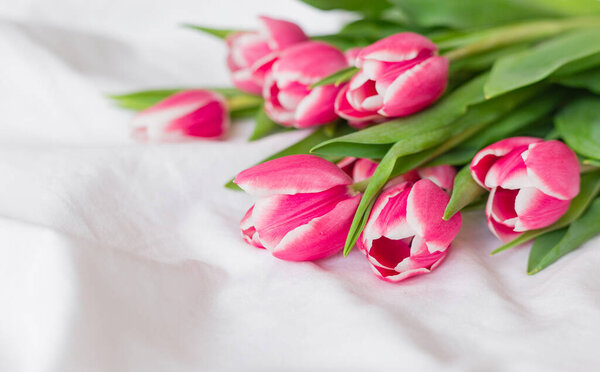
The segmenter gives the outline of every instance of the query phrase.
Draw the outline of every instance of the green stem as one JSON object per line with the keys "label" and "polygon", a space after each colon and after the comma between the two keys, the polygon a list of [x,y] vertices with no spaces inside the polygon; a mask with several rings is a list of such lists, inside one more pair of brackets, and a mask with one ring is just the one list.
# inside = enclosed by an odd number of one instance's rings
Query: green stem
{"label": "green stem", "polygon": [[515,25],[496,28],[481,33],[480,39],[461,47],[447,52],[444,56],[452,62],[488,51],[513,44],[531,41],[550,36],[573,29],[589,27],[596,27],[600,26],[600,17],[594,16],[592,17],[582,17],[554,20],[528,22]]}
{"label": "green stem", "polygon": [[371,178],[368,178],[359,182],[355,183],[351,186],[354,191],[359,192],[364,192],[366,189],[368,185]]}

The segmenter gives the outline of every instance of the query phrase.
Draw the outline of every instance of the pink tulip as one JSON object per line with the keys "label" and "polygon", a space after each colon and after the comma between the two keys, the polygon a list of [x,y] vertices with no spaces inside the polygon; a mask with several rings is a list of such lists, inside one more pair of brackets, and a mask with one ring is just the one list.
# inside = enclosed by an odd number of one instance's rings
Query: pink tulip
{"label": "pink tulip", "polygon": [[362,48],[360,47],[355,47],[349,49],[344,52],[344,54],[346,57],[347,62],[349,66],[354,66],[359,53],[361,52]]}
{"label": "pink tulip", "polygon": [[179,92],[171,96],[151,107],[138,113],[133,120],[134,136],[143,140],[158,141],[174,141],[189,138],[220,139],[226,132],[229,125],[229,118],[225,99],[220,94],[205,90],[188,90]]}
{"label": "pink tulip", "polygon": [[336,112],[340,116],[356,123],[380,122],[384,117],[399,117],[409,115],[424,109],[436,101],[446,89],[448,73],[448,62],[446,58],[437,56],[437,47],[428,39],[418,34],[407,32],[390,36],[362,49],[356,58],[355,66],[361,69],[336,99]]}
{"label": "pink tulip", "polygon": [[462,221],[460,214],[456,214],[448,222],[442,219],[449,198],[448,194],[427,178],[414,182],[401,182],[386,189],[378,198],[374,205],[366,225],[356,245],[366,254],[375,274],[383,280],[397,282],[416,275],[428,273],[437,267],[446,256],[450,245],[460,229]]}
{"label": "pink tulip", "polygon": [[227,39],[227,44],[229,48],[228,63],[234,85],[243,91],[253,94],[261,94],[265,72],[269,70],[276,53],[292,45],[309,40],[299,26],[290,22],[261,16],[262,26],[257,32],[242,32],[231,35]]}
{"label": "pink tulip", "polygon": [[255,204],[245,215],[241,224],[242,234],[246,242],[255,246],[267,249],[274,256],[283,260],[298,261],[314,260],[327,257],[339,251],[343,246],[361,196],[351,189],[352,179],[334,164],[313,155],[293,155],[265,162],[239,173],[234,182],[247,192],[256,198]]}
{"label": "pink tulip", "polygon": [[483,149],[473,159],[470,168],[474,180],[482,186],[491,191],[486,207],[486,212],[489,228],[501,241],[510,241],[525,231],[547,227],[559,219],[567,210],[571,200],[579,193],[580,173],[578,160],[574,152],[562,142],[556,140],[544,141],[538,138],[526,137],[515,137],[502,140]]}
{"label": "pink tulip", "polygon": [[265,100],[265,111],[270,118],[283,125],[302,128],[325,124],[338,118],[334,111],[334,103],[336,95],[343,88],[332,85],[320,86],[309,90],[309,86],[327,76],[347,67],[346,59],[343,53],[334,47],[322,42],[315,42],[311,41],[296,45],[285,50],[278,55],[267,77],[263,90],[263,96]]}
{"label": "pink tulip", "polygon": [[373,175],[377,166],[378,166],[378,162],[366,158],[362,158],[346,157],[337,163],[338,167],[351,177],[355,182],[359,182],[369,178]]}

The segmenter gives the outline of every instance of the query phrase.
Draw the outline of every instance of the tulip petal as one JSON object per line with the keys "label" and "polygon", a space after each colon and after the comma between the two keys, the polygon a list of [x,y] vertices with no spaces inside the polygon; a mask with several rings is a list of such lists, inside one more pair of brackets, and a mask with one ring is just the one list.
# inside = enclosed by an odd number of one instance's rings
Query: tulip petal
{"label": "tulip petal", "polygon": [[280,194],[314,193],[326,190],[339,185],[351,185],[353,180],[334,164],[314,155],[292,155],[272,160],[252,167],[239,173],[233,181],[245,191],[254,196],[266,196]]}
{"label": "tulip petal", "polygon": [[570,200],[561,200],[548,195],[536,188],[524,188],[519,191],[515,201],[515,211],[518,216],[514,230],[519,232],[547,227],[558,220],[567,210],[570,204]]}
{"label": "tulip petal", "polygon": [[315,260],[327,257],[340,251],[343,247],[351,225],[352,219],[360,201],[360,195],[356,195],[347,199],[341,201],[330,211],[318,217],[313,218],[305,224],[301,225],[290,231],[284,236],[276,246],[271,249],[273,256],[284,260],[295,261],[304,261]]}
{"label": "tulip petal", "polygon": [[532,180],[534,186],[546,194],[562,200],[569,200],[575,197],[579,193],[580,177],[580,169],[578,160],[576,155],[568,146],[561,142],[556,140],[552,140],[539,143],[530,144],[528,150],[523,155],[524,162],[527,167],[527,174]]}
{"label": "tulip petal", "polygon": [[399,117],[409,115],[419,111],[430,105],[438,99],[444,91],[446,87],[448,74],[448,60],[443,57],[439,57],[435,56],[427,59],[421,63],[416,65],[397,77],[393,83],[386,90],[383,103],[383,107],[378,111],[379,114],[389,117]]}
{"label": "tulip petal", "polygon": [[353,171],[353,175],[352,175],[354,182],[359,182],[371,177],[374,173],[378,165],[378,162],[366,158],[362,158],[357,160],[354,166]]}
{"label": "tulip petal", "polygon": [[257,84],[256,80],[252,74],[252,71],[246,68],[242,68],[232,72],[231,76],[233,84],[239,89],[245,92],[253,94],[260,95],[262,91],[261,85]]}
{"label": "tulip petal", "polygon": [[486,214],[494,218],[494,220],[499,222],[508,227],[514,228],[517,218],[517,213],[515,210],[515,200],[520,190],[504,189],[499,187],[491,190],[486,206]]}
{"label": "tulip petal", "polygon": [[485,181],[487,174],[490,169],[499,158],[511,152],[516,148],[526,146],[532,143],[542,141],[541,139],[532,137],[512,137],[497,142],[484,148],[476,154],[471,163],[470,168],[473,179],[481,186],[489,190],[490,188],[485,185]]}
{"label": "tulip petal", "polygon": [[186,115],[171,121],[165,129],[166,133],[172,132],[181,133],[187,136],[200,137],[207,139],[217,139],[221,137],[226,133],[229,123],[228,113],[223,102],[213,101]]}
{"label": "tulip petal", "polygon": [[[307,41],[290,47],[281,52],[277,61],[273,64],[272,71],[273,76],[280,86],[284,86],[291,82],[297,82],[308,86],[331,74],[347,67],[346,59],[343,53],[336,48],[323,42]],[[319,57],[315,61],[315,56]]]}
{"label": "tulip petal", "polygon": [[418,174],[420,178],[429,179],[438,186],[447,191],[452,190],[454,182],[456,176],[456,172],[455,168],[449,165],[441,165],[437,166],[422,168],[418,168]]}
{"label": "tulip petal", "polygon": [[358,125],[368,125],[369,122],[380,120],[382,117],[374,111],[368,111],[358,110],[353,107],[348,100],[347,94],[349,89],[349,85],[347,85],[342,88],[342,90],[337,94],[334,107],[337,115],[343,118],[354,122],[355,124],[362,123]]}
{"label": "tulip petal", "polygon": [[521,233],[513,231],[513,228],[495,220],[493,216],[488,216],[487,220],[488,226],[491,232],[499,239],[504,242],[508,242],[518,237]]}
{"label": "tulip petal", "polygon": [[524,161],[522,157],[523,151],[525,151],[527,147],[518,147],[509,153],[501,157],[492,165],[487,174],[485,180],[485,185],[489,188],[501,187],[507,189],[516,189],[533,186]]}
{"label": "tulip petal", "polygon": [[393,186],[383,191],[376,201],[363,231],[365,247],[368,251],[371,247],[371,243],[383,236],[388,238],[397,240],[407,238],[412,236],[416,233],[406,221],[406,208],[407,200],[410,190],[410,183],[404,182]]}
{"label": "tulip petal", "polygon": [[254,206],[252,206],[246,213],[242,219],[240,223],[241,233],[242,231],[242,236],[245,242],[258,248],[264,249],[264,247],[260,241],[258,235],[254,226],[252,217],[252,213]]}
{"label": "tulip petal", "polygon": [[430,252],[441,251],[446,250],[459,231],[462,223],[461,215],[457,213],[450,220],[446,221],[442,219],[445,209],[449,200],[449,196],[441,189],[431,181],[427,179],[422,179],[415,183],[411,189],[407,199],[406,220],[413,230],[424,239]]}
{"label": "tulip petal", "polygon": [[262,26],[261,31],[268,36],[269,42],[272,49],[283,49],[300,42],[307,41],[308,38],[301,28],[294,23],[288,21],[272,18],[265,16],[261,16],[259,17],[262,22]]}
{"label": "tulip petal", "polygon": [[389,36],[374,43],[362,49],[357,58],[358,67],[362,67],[362,61],[370,59],[387,62],[397,62],[409,60],[415,58],[420,54],[425,52],[433,55],[437,50],[436,45],[427,38],[418,34],[410,32],[405,32]]}
{"label": "tulip petal", "polygon": [[343,88],[332,85],[328,85],[326,86],[319,86],[310,91],[300,102],[296,107],[295,116],[295,126],[298,128],[304,128],[328,123],[338,118],[334,109],[334,102],[338,93]]}

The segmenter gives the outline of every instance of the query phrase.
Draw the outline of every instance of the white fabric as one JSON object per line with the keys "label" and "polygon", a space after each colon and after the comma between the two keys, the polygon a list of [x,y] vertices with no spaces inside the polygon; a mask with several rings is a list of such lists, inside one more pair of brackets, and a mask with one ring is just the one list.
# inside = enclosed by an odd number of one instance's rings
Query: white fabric
{"label": "white fabric", "polygon": [[153,87],[228,85],[223,46],[218,40],[178,27],[181,22],[248,28],[256,27],[255,15],[263,13],[295,19],[312,34],[335,30],[348,15],[319,12],[295,1],[173,0],[1,0],[0,11],[0,371],[410,371],[542,371],[595,370],[600,362],[600,248],[598,237],[537,276],[525,275],[528,248],[519,248],[491,258],[488,253],[499,244],[487,230],[481,213],[466,214],[463,228],[446,261],[434,273],[394,285],[377,279],[357,249],[347,259],[339,256],[313,263],[285,263],[243,243],[237,225],[251,202],[249,196],[224,189],[222,185],[231,175],[301,137],[303,132],[281,134],[253,143],[244,142],[251,129],[250,123],[235,124],[228,141],[156,145],[137,144],[128,137],[131,113],[115,108],[103,95]]}

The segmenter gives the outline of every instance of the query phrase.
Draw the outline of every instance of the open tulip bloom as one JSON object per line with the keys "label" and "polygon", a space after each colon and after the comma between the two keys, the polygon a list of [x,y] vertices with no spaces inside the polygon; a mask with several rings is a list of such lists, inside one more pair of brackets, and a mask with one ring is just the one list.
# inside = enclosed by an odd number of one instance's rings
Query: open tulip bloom
{"label": "open tulip bloom", "polygon": [[[139,111],[133,118],[133,137],[149,142],[224,138],[232,119],[256,117],[251,141],[282,131],[282,127],[307,132],[302,140],[239,173],[226,187],[245,190],[255,201],[240,221],[243,241],[285,261],[306,261],[322,259],[357,248],[366,256],[366,263],[381,280],[396,282],[435,270],[446,257],[462,223],[462,212],[482,208],[480,223],[503,243],[492,254],[535,240],[528,263],[528,274],[537,273],[600,232],[600,98],[597,57],[600,53],[600,12],[581,17],[557,13],[550,19],[539,21],[550,13],[540,13],[527,20],[523,14],[503,14],[502,21],[488,16],[454,19],[450,12],[436,12],[424,2],[388,2],[406,17],[406,23],[378,20],[381,2],[364,2],[361,7],[369,16],[346,25],[339,33],[311,37],[292,21],[262,16],[258,30],[212,29],[200,26],[189,27],[221,38],[228,53],[223,59],[235,88],[187,88],[141,92],[113,97],[124,107]],[[331,7],[315,1],[304,0],[315,6]],[[473,12],[470,1],[460,6]]]}

